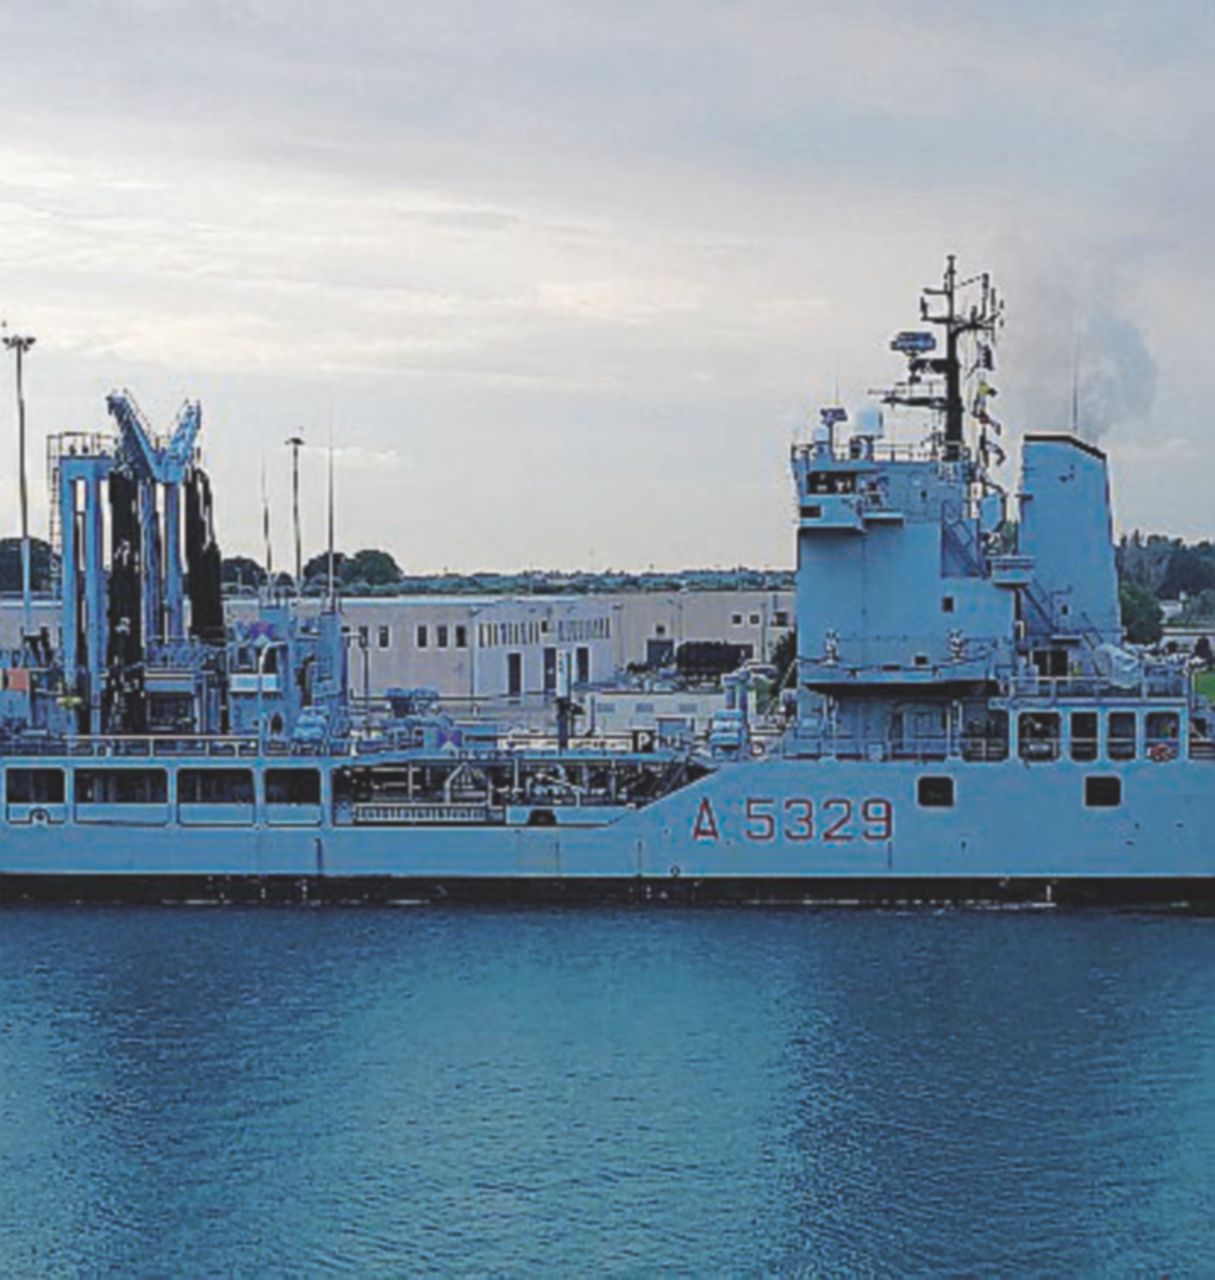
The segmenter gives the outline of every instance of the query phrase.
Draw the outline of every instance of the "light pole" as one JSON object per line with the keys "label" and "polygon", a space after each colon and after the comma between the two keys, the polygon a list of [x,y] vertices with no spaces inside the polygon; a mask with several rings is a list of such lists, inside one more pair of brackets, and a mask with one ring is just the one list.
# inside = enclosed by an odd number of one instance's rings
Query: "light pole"
{"label": "light pole", "polygon": [[5,335],[3,341],[6,348],[15,352],[16,362],[16,382],[19,440],[19,490],[20,494],[23,631],[25,637],[32,633],[31,600],[32,588],[31,555],[28,521],[28,494],[26,454],[25,406],[23,388],[23,366],[24,356],[35,343],[33,335]]}
{"label": "light pole", "polygon": [[297,596],[302,593],[302,548],[299,506],[299,452],[305,441],[298,435],[290,437],[285,443],[292,449],[293,522],[295,551],[295,584]]}

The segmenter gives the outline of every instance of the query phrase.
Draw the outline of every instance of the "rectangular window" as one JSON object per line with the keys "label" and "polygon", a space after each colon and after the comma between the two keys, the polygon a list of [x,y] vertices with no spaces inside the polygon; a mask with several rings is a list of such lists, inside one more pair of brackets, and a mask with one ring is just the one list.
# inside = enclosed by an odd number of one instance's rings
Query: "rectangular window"
{"label": "rectangular window", "polygon": [[1166,712],[1152,712],[1147,715],[1145,748],[1147,753],[1153,760],[1164,761],[1176,757],[1180,751],[1180,716],[1178,712],[1168,711]]}
{"label": "rectangular window", "polygon": [[922,807],[953,807],[955,801],[954,780],[951,776],[923,776],[918,779],[917,792],[918,804]]}
{"label": "rectangular window", "polygon": [[265,780],[266,801],[268,805],[320,805],[320,775],[318,770],[309,768],[290,769],[270,769],[266,771]]}
{"label": "rectangular window", "polygon": [[1094,712],[1073,712],[1070,720],[1071,742],[1071,758],[1076,761],[1087,762],[1095,760],[1098,754],[1098,715]]}
{"label": "rectangular window", "polygon": [[1121,803],[1122,786],[1120,777],[1100,776],[1087,776],[1085,780],[1085,807],[1118,807]]}
{"label": "rectangular window", "polygon": [[167,772],[163,769],[129,769],[105,768],[101,769],[77,769],[75,775],[75,799],[78,804],[167,804]]}
{"label": "rectangular window", "polygon": [[776,610],[773,616],[773,625],[778,628],[788,628],[789,624],[789,615],[787,611],[783,610]]}
{"label": "rectangular window", "polygon": [[575,655],[575,663],[576,667],[575,678],[577,684],[586,685],[590,683],[591,677],[590,651],[588,647],[577,647]]}
{"label": "rectangular window", "polygon": [[740,613],[734,613],[731,617],[731,624],[735,626],[741,626],[743,623],[743,615]]}
{"label": "rectangular window", "polygon": [[447,624],[440,624],[437,628],[437,646],[440,648],[448,648],[449,630]]}
{"label": "rectangular window", "polygon": [[508,685],[507,692],[508,696],[519,696],[522,691],[522,654],[515,652],[507,654],[507,681]]}
{"label": "rectangular window", "polygon": [[254,800],[253,773],[249,769],[215,768],[202,769],[184,768],[178,772],[178,802],[183,805],[252,805]]}
{"label": "rectangular window", "polygon": [[942,598],[942,612],[949,614],[953,614],[955,607],[955,601],[953,596],[946,596]]}
{"label": "rectangular window", "polygon": [[466,626],[459,624],[455,626],[455,647],[463,649],[468,647],[467,630]]}
{"label": "rectangular window", "polygon": [[1108,719],[1108,734],[1107,753],[1110,760],[1124,761],[1134,759],[1136,752],[1136,717],[1134,712],[1111,712]]}
{"label": "rectangular window", "polygon": [[378,629],[378,647],[381,649],[386,649],[390,647],[390,627],[386,625],[380,625]]}
{"label": "rectangular window", "polygon": [[9,804],[27,804],[40,805],[65,803],[65,775],[63,769],[52,769],[8,768],[5,779],[6,799]]}
{"label": "rectangular window", "polygon": [[423,649],[428,647],[428,628],[425,624],[416,626],[416,648]]}
{"label": "rectangular window", "polygon": [[366,625],[358,625],[357,638],[358,643],[361,648],[367,648],[369,644],[369,627]]}
{"label": "rectangular window", "polygon": [[1019,753],[1021,759],[1032,762],[1056,760],[1059,754],[1060,716],[1055,712],[1022,712],[1018,721]]}

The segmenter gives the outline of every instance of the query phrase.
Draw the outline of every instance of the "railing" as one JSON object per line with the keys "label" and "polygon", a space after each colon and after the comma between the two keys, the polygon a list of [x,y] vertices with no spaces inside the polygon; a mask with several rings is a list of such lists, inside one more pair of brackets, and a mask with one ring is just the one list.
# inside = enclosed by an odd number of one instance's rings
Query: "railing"
{"label": "railing", "polygon": [[1053,677],[1034,674],[1011,675],[1007,678],[1006,693],[1010,698],[1055,700],[1059,698],[1097,698],[1145,700],[1158,697],[1186,698],[1189,690],[1188,676],[1184,671],[1150,672],[1135,683],[1127,686],[1121,686],[1104,676],[1070,676]]}

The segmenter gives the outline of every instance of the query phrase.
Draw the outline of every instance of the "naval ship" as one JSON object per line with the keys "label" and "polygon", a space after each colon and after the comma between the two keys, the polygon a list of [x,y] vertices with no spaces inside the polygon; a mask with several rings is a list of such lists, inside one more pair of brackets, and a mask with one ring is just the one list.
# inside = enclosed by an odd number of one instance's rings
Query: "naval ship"
{"label": "naval ship", "polygon": [[[1106,455],[1076,434],[1023,434],[1018,488],[1002,488],[999,425],[989,412],[1002,303],[986,274],[962,280],[951,257],[940,285],[923,291],[918,327],[899,332],[890,346],[907,363],[900,379],[855,416],[831,407],[790,457],[797,501],[797,688],[779,737],[756,734],[744,675],[703,742],[601,741],[578,737],[568,668],[557,694],[553,740],[517,743],[489,722],[459,723],[416,694],[375,715],[350,695],[340,602],[306,616],[292,599],[265,598],[254,622],[225,624],[209,484],[198,453],[199,407],[187,403],[168,437],[155,437],[126,393],[108,398],[113,431],[52,440],[53,536],[60,553],[59,634],[31,631],[6,655],[0,697],[0,899],[531,901],[968,902],[1210,904],[1215,886],[1215,712],[1195,691],[1186,664],[1126,646],[1120,624]],[[886,417],[917,420],[916,443],[888,440]]]}

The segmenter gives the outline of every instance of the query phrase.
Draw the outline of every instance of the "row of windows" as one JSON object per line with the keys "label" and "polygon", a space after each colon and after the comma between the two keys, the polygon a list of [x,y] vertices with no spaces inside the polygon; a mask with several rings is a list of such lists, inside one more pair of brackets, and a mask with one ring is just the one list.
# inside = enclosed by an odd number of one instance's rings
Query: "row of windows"
{"label": "row of windows", "polygon": [[[479,648],[510,646],[538,645],[546,638],[551,638],[552,630],[549,620],[542,618],[524,622],[478,623],[477,640]],[[597,639],[610,639],[611,633],[610,618],[604,616],[599,618],[572,620],[558,619],[556,626],[556,640],[560,643],[577,643]]]}
{"label": "row of windows", "polygon": [[[1072,711],[1066,723],[1067,741],[1063,739],[1064,714],[1056,711],[1020,712],[1017,723],[1018,736],[1017,749],[1020,758],[1029,762],[1058,760],[1066,751],[1072,760],[1083,763],[1097,760],[1102,754],[1100,714],[1095,711]],[[1134,760],[1141,752],[1158,760],[1176,757],[1181,751],[1181,717],[1177,711],[1150,712],[1143,717],[1141,734],[1139,717],[1134,711],[1110,711],[1105,718],[1104,757],[1112,761]],[[972,726],[963,737],[962,752],[965,759],[997,761],[1006,759],[1009,751],[1009,721],[1007,712],[997,709],[987,713],[986,724]]]}
{"label": "row of windows", "polygon": [[[156,768],[78,768],[74,774],[76,804],[166,804],[168,800],[168,771]],[[177,802],[182,805],[253,805],[255,796],[253,770],[236,768],[182,769],[177,772]],[[66,774],[62,768],[8,768],[5,773],[5,799],[9,805],[58,805],[66,802]],[[292,769],[267,769],[264,775],[266,804],[320,804],[320,771],[313,768]]]}
{"label": "row of windows", "polygon": [[[752,626],[760,626],[762,619],[761,613],[753,612],[748,615],[741,613],[732,613],[731,618],[731,626],[741,626],[745,624]],[[771,625],[776,628],[788,628],[790,624],[789,613],[785,610],[775,610],[771,618]]]}
{"label": "row of windows", "polygon": [[[1084,807],[1099,808],[1119,807],[1122,799],[1122,781],[1119,777],[1091,775],[1084,778]],[[952,808],[955,803],[955,781],[950,775],[919,777],[917,787],[917,801],[920,806],[926,808]]]}
{"label": "row of windows", "polygon": [[[436,625],[418,624],[415,630],[415,644],[418,649],[430,648],[433,637],[434,647],[442,649],[453,647],[460,649],[469,647],[467,627],[461,623],[454,626],[441,623]],[[382,623],[376,627],[376,645],[380,650],[390,649],[392,641],[391,627]],[[370,647],[371,628],[366,624],[358,626],[358,644],[363,649]]]}
{"label": "row of windows", "polygon": [[557,640],[567,642],[579,642],[597,639],[606,640],[611,638],[610,619],[606,616],[589,619],[559,619],[557,623]]}
{"label": "row of windows", "polygon": [[[1181,722],[1179,713],[1172,711],[1151,712],[1144,717],[1142,742],[1140,736],[1139,718],[1134,711],[1110,711],[1106,719],[1105,756],[1112,761],[1134,760],[1141,750],[1150,755],[1165,753],[1176,755],[1180,749]],[[1025,760],[1051,760],[1059,758],[1062,751],[1062,715],[1057,712],[1024,712],[1019,717],[1019,754]],[[1075,711],[1070,714],[1068,747],[1071,760],[1089,762],[1098,758],[1100,746],[1098,713],[1094,711]]]}
{"label": "row of windows", "polygon": [[547,635],[550,629],[549,619],[539,619],[526,622],[485,623],[478,624],[477,640],[480,648],[498,647],[508,645],[539,644],[542,636]]}

